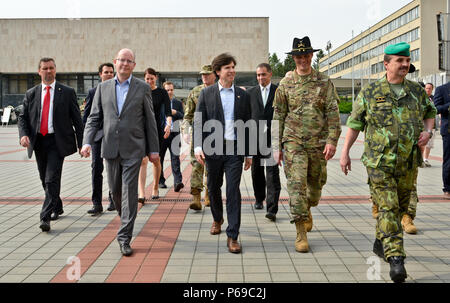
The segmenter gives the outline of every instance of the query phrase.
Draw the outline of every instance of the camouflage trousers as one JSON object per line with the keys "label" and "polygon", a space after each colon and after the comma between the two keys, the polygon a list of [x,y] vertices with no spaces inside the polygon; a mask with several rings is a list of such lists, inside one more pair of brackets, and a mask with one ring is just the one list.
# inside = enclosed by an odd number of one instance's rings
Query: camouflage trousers
{"label": "camouflage trousers", "polygon": [[[414,183],[414,187],[411,193],[408,209],[406,213],[413,219],[414,219],[416,215],[417,205],[419,201],[418,202],[417,187],[417,176],[418,170],[416,170],[416,174],[414,178],[415,179]],[[370,191],[371,197],[373,197],[373,193],[371,188],[370,186]],[[375,205],[375,200],[372,199],[372,200]],[[370,183],[368,180],[368,184],[370,185]]]}
{"label": "camouflage trousers", "polygon": [[406,256],[403,245],[403,231],[401,223],[401,218],[407,211],[417,175],[417,168],[407,171],[406,175],[399,177],[381,170],[367,167],[367,171],[369,179],[369,184],[372,195],[372,199],[378,207],[379,211],[376,228],[376,238],[382,241],[384,249],[385,260],[392,256]]}
{"label": "camouflage trousers", "polygon": [[284,169],[287,180],[287,188],[289,196],[290,210],[294,221],[305,221],[309,217],[310,207],[317,206],[321,197],[322,189],[326,182],[327,178],[327,170],[326,168],[327,162],[324,158],[323,152],[323,148],[312,148],[304,149],[301,145],[291,142],[287,142],[283,145],[284,149],[283,153],[284,161]]}
{"label": "camouflage trousers", "polygon": [[[190,162],[192,166],[191,179],[191,195],[197,195],[201,193],[203,189],[203,186],[206,186],[207,171],[204,166],[199,163],[196,159],[194,153],[192,142],[191,143],[191,158]],[[203,181],[203,175],[205,175],[205,181]]]}

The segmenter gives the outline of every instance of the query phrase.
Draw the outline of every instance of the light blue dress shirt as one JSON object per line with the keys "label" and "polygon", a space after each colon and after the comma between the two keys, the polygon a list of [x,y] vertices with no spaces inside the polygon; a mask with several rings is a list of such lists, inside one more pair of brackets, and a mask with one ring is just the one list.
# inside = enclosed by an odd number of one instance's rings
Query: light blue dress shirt
{"label": "light blue dress shirt", "polygon": [[219,90],[223,109],[225,122],[224,139],[227,140],[236,140],[236,136],[234,130],[234,113],[235,91],[234,84],[229,88],[224,88],[219,81],[218,86]]}
{"label": "light blue dress shirt", "polygon": [[130,77],[122,83],[120,83],[116,75],[114,78],[115,80],[116,97],[118,112],[119,116],[120,114],[122,109],[128,92],[132,75],[130,75]]}

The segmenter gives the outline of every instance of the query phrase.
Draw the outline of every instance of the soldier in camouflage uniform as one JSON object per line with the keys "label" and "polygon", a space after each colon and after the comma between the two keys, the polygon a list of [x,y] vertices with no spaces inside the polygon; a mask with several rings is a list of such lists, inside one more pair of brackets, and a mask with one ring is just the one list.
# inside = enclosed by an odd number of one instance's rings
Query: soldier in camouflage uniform
{"label": "soldier in camouflage uniform", "polygon": [[334,86],[329,78],[323,74],[311,68],[311,61],[314,51],[307,36],[302,39],[294,38],[292,51],[288,54],[292,55],[296,65],[296,69],[282,79],[275,94],[275,98],[273,103],[274,113],[271,133],[275,160],[279,165],[284,157],[284,169],[287,180],[287,187],[290,198],[290,208],[297,231],[295,247],[298,252],[308,252],[309,248],[306,232],[312,229],[312,217],[310,208],[318,205],[321,195],[322,188],[326,182],[327,176],[326,164],[334,155],[341,131],[338,105],[338,97]]}
{"label": "soldier in camouflage uniform", "polygon": [[[214,84],[216,76],[213,72],[211,65],[204,65],[199,73],[202,75],[203,84],[200,85],[193,88],[186,101],[185,113],[181,128],[185,142],[190,143],[191,149],[191,163],[192,167],[191,180],[191,195],[193,195],[193,201],[190,205],[190,208],[194,210],[202,210],[201,199],[201,193],[203,189],[203,174],[205,174],[205,185],[207,174],[206,169],[196,159],[194,153],[192,141],[192,126],[195,110],[201,90],[206,87]],[[208,195],[207,187],[205,187],[205,206],[209,206],[210,202]]]}
{"label": "soldier in camouflage uniform", "polygon": [[[395,282],[404,282],[407,276],[404,264],[405,252],[403,246],[403,232],[401,222],[401,218],[407,211],[411,195],[417,175],[417,171],[422,162],[422,158],[419,147],[425,145],[430,137],[436,111],[433,105],[427,102],[427,96],[423,88],[417,83],[405,79],[410,67],[410,45],[403,42],[388,46],[385,50],[384,66],[387,72],[383,78],[366,86],[359,94],[353,106],[352,113],[347,122],[348,130],[341,156],[340,163],[342,170],[346,175],[351,168],[349,151],[360,131],[365,131],[364,152],[361,159],[367,170],[372,198],[380,211],[377,217],[376,234],[373,250],[376,254],[390,263],[390,277]],[[424,122],[427,128],[424,132]]]}

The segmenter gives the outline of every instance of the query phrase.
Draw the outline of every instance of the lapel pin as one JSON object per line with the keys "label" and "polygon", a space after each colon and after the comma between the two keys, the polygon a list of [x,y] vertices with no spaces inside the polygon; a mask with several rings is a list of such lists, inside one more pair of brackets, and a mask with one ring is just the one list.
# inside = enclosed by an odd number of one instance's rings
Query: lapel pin
{"label": "lapel pin", "polygon": [[237,98],[240,99],[240,96],[238,94]]}

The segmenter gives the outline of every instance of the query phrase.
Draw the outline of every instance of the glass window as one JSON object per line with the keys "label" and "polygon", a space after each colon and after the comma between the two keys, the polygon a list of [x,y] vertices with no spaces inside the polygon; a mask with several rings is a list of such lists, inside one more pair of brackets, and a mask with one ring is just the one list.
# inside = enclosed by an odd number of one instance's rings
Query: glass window
{"label": "glass window", "polygon": [[174,88],[177,89],[182,89],[183,87],[183,79],[181,78],[167,78],[166,81],[170,81],[174,83]]}

